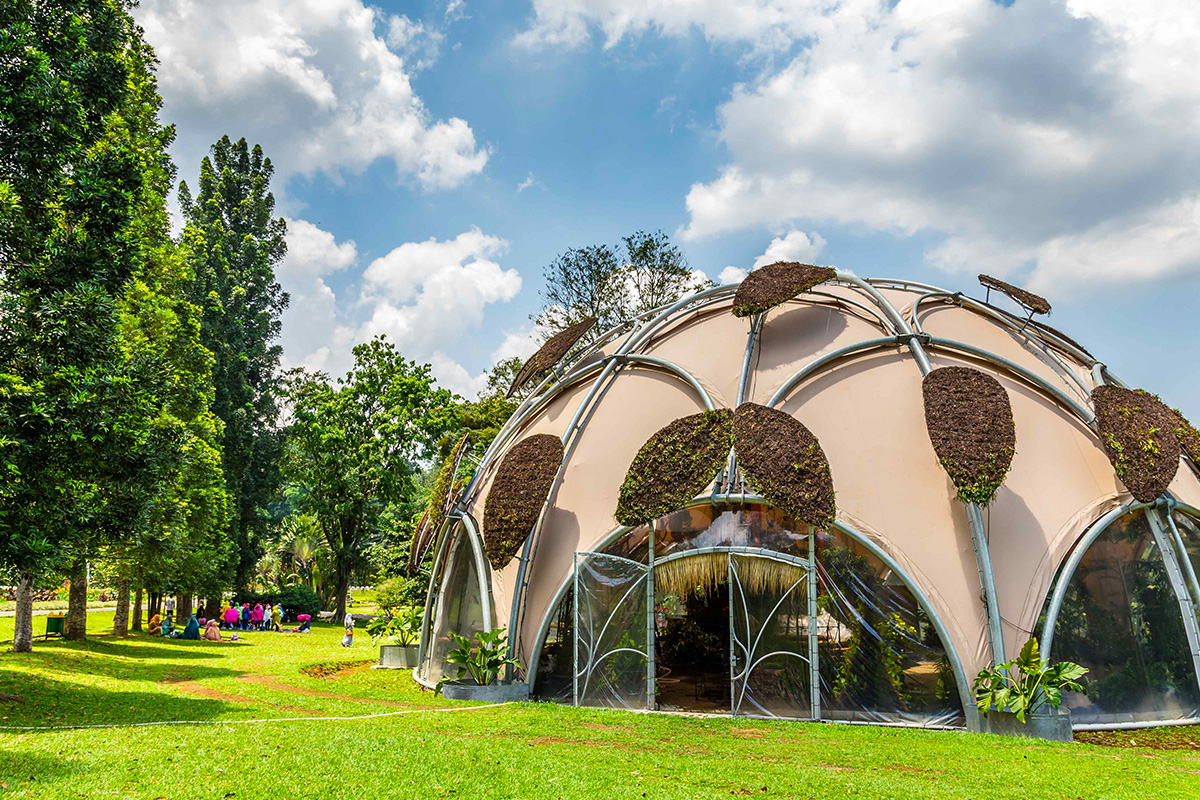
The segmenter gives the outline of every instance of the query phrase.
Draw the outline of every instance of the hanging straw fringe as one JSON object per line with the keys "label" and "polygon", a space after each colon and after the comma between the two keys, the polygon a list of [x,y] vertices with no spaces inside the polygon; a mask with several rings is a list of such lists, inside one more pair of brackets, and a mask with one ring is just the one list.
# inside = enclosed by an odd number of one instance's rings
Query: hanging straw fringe
{"label": "hanging straw fringe", "polygon": [[[655,565],[655,578],[656,592],[662,595],[673,594],[681,598],[707,593],[728,582],[728,555],[724,553],[705,553]],[[734,557],[739,580],[744,590],[756,593],[782,594],[805,577],[805,571],[798,566],[761,557]]]}

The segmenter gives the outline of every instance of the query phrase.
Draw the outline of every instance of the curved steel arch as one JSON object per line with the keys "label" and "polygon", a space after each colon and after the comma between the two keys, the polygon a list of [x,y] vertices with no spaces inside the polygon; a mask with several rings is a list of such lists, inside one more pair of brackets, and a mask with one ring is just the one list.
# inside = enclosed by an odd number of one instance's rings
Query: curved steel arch
{"label": "curved steel arch", "polygon": [[[1144,512],[1164,564],[1169,583],[1179,605],[1192,660],[1194,678],[1200,688],[1200,634],[1195,606],[1200,590],[1184,544],[1170,512],[1178,508],[1200,521],[1200,511],[1167,495],[1151,503],[1124,503],[1103,515],[1091,525],[1077,541],[1057,577],[1044,622],[1040,644],[1043,661],[1048,663],[1052,656],[1055,628],[1071,581],[1083,557],[1101,534],[1118,519],[1139,511]],[[1179,720],[1144,720],[1132,722],[1109,722],[1076,724],[1075,729],[1130,729],[1155,727],[1167,724],[1177,724]],[[1160,511],[1165,510],[1173,541],[1168,536]],[[1186,578],[1178,563],[1181,559],[1187,566]]]}
{"label": "curved steel arch", "polygon": [[[864,547],[894,573],[919,602],[939,635],[954,674],[968,729],[976,731],[980,730],[980,716],[972,698],[967,677],[953,640],[944,624],[922,589],[893,557],[856,529],[839,521],[835,521],[834,528]],[[552,598],[537,632],[526,666],[526,681],[532,691],[537,674],[537,665],[541,655],[542,646],[557,609],[568,589],[573,585],[574,573],[573,568]],[[615,528],[597,542],[589,552],[597,552],[635,528],[623,525]],[[729,495],[728,501],[732,504],[759,504],[771,506],[763,497],[752,494]],[[703,494],[681,508],[689,508],[712,504],[709,496]],[[776,560],[791,561],[786,554],[772,551]],[[710,548],[720,552],[736,551],[736,548]],[[701,550],[686,551],[686,555],[694,555]],[[654,563],[672,560],[669,556]],[[686,556],[681,553],[678,558]]]}

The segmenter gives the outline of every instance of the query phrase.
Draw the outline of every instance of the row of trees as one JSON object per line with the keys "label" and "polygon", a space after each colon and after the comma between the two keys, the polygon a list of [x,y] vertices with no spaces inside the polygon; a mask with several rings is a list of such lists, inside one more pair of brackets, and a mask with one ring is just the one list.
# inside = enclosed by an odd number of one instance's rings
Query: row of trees
{"label": "row of trees", "polygon": [[[273,272],[286,253],[286,222],[275,215],[271,163],[259,147],[222,137],[201,162],[195,193],[183,181],[177,186],[183,229],[172,236],[166,201],[176,176],[167,152],[176,132],[160,120],[154,54],[128,13],[128,0],[12,0],[0,8],[0,514],[0,577],[18,583],[15,650],[32,648],[32,591],[36,586],[70,579],[69,639],[85,637],[88,564],[115,576],[118,602],[114,631],[124,633],[133,604],[133,626],[167,594],[179,595],[181,614],[202,596],[213,616],[224,592],[292,581],[313,586],[341,615],[352,576],[399,577],[437,459],[468,429],[478,457],[517,405],[504,395],[520,361],[497,363],[480,398],[467,402],[436,386],[429,367],[408,360],[382,338],[357,346],[351,371],[335,381],[319,371],[280,371],[279,321],[288,301]],[[537,330],[546,337],[587,316],[599,316],[602,329],[702,286],[664,233],[638,233],[617,244],[568,250],[548,266]],[[424,592],[419,577],[404,591],[414,599]]]}

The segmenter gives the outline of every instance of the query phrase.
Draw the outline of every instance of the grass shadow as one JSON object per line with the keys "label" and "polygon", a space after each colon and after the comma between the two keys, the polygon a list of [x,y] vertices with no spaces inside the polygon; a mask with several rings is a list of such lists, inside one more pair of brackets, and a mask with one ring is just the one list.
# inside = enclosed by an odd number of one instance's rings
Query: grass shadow
{"label": "grass shadow", "polygon": [[230,711],[233,704],[220,700],[153,692],[117,690],[59,680],[44,675],[0,670],[0,691],[23,698],[20,702],[8,701],[0,702],[0,727],[87,725],[150,722],[173,720],[210,720]]}
{"label": "grass shadow", "polygon": [[9,793],[19,790],[36,793],[39,787],[53,785],[71,781],[84,771],[82,767],[65,759],[25,753],[16,753],[0,749],[0,773]]}

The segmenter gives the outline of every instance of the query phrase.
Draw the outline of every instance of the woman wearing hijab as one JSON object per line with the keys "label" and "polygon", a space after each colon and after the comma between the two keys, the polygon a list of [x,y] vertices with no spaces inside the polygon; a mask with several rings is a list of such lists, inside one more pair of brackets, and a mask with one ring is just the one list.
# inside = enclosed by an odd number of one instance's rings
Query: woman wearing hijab
{"label": "woman wearing hijab", "polygon": [[181,638],[191,640],[199,640],[200,636],[199,629],[199,624],[196,616],[192,613],[184,630]]}
{"label": "woman wearing hijab", "polygon": [[237,628],[237,625],[239,613],[236,607],[231,604],[224,612],[224,619],[227,628],[232,630]]}
{"label": "woman wearing hijab", "polygon": [[347,611],[344,620],[345,635],[341,643],[345,647],[349,647],[353,645],[354,626],[354,620],[351,612]]}
{"label": "woman wearing hijab", "polygon": [[149,624],[148,633],[152,636],[162,636],[162,617],[158,614],[156,614],[150,619]]}
{"label": "woman wearing hijab", "polygon": [[272,630],[279,632],[283,629],[281,627],[282,615],[282,608],[281,604],[276,604],[273,609],[272,616]]}
{"label": "woman wearing hijab", "polygon": [[217,620],[213,619],[208,621],[203,638],[208,641],[221,641],[221,636]]}

